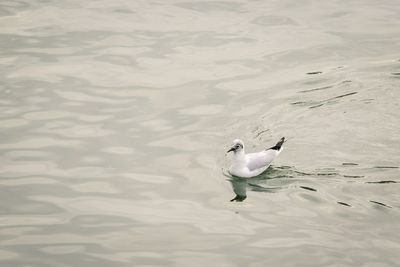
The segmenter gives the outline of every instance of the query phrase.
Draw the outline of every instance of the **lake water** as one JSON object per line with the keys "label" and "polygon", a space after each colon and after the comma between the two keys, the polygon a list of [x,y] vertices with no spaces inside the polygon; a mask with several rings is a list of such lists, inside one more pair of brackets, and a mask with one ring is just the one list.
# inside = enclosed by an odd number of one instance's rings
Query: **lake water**
{"label": "lake water", "polygon": [[[376,1],[294,1],[199,1],[181,0],[151,1],[41,1],[0,1],[0,266],[335,266],[397,266],[400,259],[400,6],[398,0]],[[248,180],[230,177],[227,173],[231,157],[225,153],[234,138],[244,139],[248,153],[273,146],[283,135],[288,139],[280,156],[266,173]]]}

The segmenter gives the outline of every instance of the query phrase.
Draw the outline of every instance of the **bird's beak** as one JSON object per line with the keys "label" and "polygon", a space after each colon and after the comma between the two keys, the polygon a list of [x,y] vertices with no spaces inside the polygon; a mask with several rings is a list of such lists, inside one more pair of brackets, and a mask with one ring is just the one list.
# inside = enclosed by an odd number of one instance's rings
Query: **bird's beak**
{"label": "bird's beak", "polygon": [[235,150],[233,147],[229,149],[226,153],[228,153]]}

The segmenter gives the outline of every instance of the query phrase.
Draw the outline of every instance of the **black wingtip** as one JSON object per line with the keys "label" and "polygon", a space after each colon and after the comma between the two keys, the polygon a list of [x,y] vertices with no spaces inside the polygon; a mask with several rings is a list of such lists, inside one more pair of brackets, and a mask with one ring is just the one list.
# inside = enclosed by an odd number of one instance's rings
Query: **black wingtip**
{"label": "black wingtip", "polygon": [[279,151],[280,150],[282,146],[285,141],[285,137],[282,137],[278,143],[274,146],[268,149],[277,150]]}

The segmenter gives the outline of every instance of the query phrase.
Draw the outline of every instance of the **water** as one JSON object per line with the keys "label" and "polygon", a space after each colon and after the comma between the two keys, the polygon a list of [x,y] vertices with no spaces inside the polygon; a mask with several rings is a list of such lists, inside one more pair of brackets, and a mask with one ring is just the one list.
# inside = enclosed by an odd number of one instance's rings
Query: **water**
{"label": "water", "polygon": [[[400,154],[399,86],[400,70],[400,6],[398,1],[113,1],[2,1],[0,12],[0,110],[0,266],[396,266],[400,259],[400,198],[399,194]],[[234,138],[244,139],[248,151],[257,151],[273,145],[283,136],[287,137],[285,149],[271,168],[263,175],[247,180],[229,177],[226,172],[230,159],[225,153]]]}

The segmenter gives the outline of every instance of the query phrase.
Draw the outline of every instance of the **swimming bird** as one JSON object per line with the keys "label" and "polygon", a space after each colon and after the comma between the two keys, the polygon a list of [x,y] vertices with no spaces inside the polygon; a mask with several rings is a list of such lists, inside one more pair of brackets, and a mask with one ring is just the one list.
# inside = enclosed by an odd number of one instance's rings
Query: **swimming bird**
{"label": "swimming bird", "polygon": [[233,151],[232,162],[229,172],[232,175],[245,178],[248,178],[256,176],[264,172],[270,165],[275,158],[279,155],[282,150],[282,146],[285,140],[283,136],[276,145],[272,147],[256,153],[245,154],[245,150],[243,141],[239,139],[235,139],[231,148],[226,153]]}

